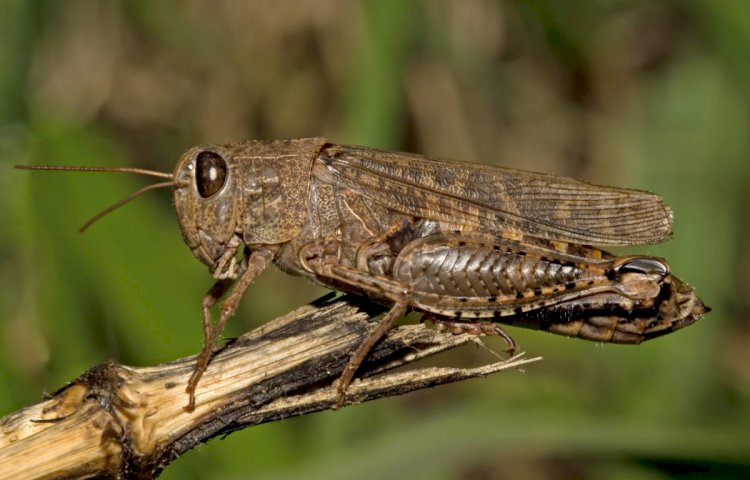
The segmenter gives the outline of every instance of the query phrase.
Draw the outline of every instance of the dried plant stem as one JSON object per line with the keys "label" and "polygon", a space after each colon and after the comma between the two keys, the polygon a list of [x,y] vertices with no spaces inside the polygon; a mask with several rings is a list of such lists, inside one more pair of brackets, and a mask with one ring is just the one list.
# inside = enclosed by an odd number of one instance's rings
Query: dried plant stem
{"label": "dried plant stem", "polygon": [[[279,318],[229,343],[215,355],[197,391],[195,411],[188,413],[184,409],[187,399],[184,389],[195,362],[192,357],[152,367],[134,368],[110,362],[94,367],[46,400],[0,419],[0,478],[153,478],[182,453],[211,438],[253,425],[328,409],[334,404],[336,397],[335,381],[346,364],[350,354],[374,324],[368,320],[379,312],[366,309],[350,297],[330,300],[323,299]],[[417,324],[394,328],[373,350],[359,372],[360,379],[350,386],[345,403],[352,404],[488,374],[537,360],[517,357],[476,368],[423,368],[395,373],[390,370],[436,353],[457,347],[473,340],[471,336],[442,333]]]}

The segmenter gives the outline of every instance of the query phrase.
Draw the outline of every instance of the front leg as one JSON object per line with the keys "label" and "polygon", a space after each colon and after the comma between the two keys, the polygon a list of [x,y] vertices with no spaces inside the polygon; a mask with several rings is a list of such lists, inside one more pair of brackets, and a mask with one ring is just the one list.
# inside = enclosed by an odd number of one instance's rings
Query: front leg
{"label": "front leg", "polygon": [[[237,279],[221,278],[215,283],[203,298],[202,304],[204,335],[204,346],[198,357],[192,374],[187,386],[186,391],[190,397],[185,411],[193,411],[195,407],[195,391],[199,381],[206,370],[215,344],[229,317],[234,315],[245,292],[250,285],[274,258],[277,248],[268,246],[264,246],[250,251],[246,246],[242,263],[239,266],[239,275]],[[219,318],[214,325],[211,316],[211,309],[231,286],[231,291],[221,306]],[[217,266],[217,270],[224,267],[225,263]]]}

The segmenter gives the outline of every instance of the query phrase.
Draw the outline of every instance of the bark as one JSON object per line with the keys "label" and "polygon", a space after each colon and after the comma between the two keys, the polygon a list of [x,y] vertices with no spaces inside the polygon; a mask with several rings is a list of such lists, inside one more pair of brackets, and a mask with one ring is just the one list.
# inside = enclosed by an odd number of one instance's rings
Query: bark
{"label": "bark", "polygon": [[[369,320],[381,312],[351,297],[325,298],[296,310],[229,342],[216,352],[197,390],[195,411],[185,412],[187,396],[184,391],[194,363],[195,356],[151,367],[136,368],[109,362],[94,367],[44,401],[0,419],[0,478],[153,478],[182,453],[211,438],[254,425],[328,409],[334,405],[336,398],[335,382],[352,352],[374,325]],[[439,332],[419,324],[396,327],[373,348],[347,393],[345,405],[353,404],[489,374],[537,360],[516,357],[475,368],[424,368],[391,371],[425,357],[474,341],[476,337]]]}

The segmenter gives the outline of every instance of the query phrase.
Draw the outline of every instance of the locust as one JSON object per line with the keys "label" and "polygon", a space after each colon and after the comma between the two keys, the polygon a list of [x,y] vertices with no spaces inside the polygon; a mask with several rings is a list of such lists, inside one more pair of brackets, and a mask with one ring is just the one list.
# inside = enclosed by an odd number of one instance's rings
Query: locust
{"label": "locust", "polygon": [[[671,238],[673,213],[658,195],[643,191],[605,186],[540,173],[427,158],[420,155],[333,144],[320,137],[198,146],[183,154],[172,174],[134,168],[19,166],[24,169],[129,172],[164,178],[97,214],[82,229],[149,189],[171,187],[182,236],[196,258],[207,265],[216,281],[201,301],[204,343],[187,386],[187,411],[195,409],[197,387],[227,320],[234,315],[247,288],[272,263],[285,272],[298,275],[335,290],[358,294],[390,307],[352,354],[338,381],[338,406],[342,405],[347,388],[370,349],[384,336],[398,317],[410,310],[422,312],[424,319],[453,332],[501,336],[512,355],[516,343],[498,324],[517,325],[600,342],[635,344],[689,326],[709,311],[690,286],[672,275],[668,262],[659,257],[612,254],[598,247],[656,244]],[[215,322],[211,311],[222,298]]]}

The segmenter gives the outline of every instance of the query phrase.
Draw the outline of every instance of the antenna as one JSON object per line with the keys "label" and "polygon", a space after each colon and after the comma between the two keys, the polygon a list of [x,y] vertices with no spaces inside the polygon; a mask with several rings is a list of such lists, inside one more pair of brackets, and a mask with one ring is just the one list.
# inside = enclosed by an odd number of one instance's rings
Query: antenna
{"label": "antenna", "polygon": [[132,173],[169,179],[173,179],[173,174],[138,168],[124,167],[98,167],[76,166],[59,166],[37,165],[15,165],[15,169],[30,170],[63,171],[96,172],[117,172]]}
{"label": "antenna", "polygon": [[65,171],[88,172],[112,172],[131,173],[169,179],[170,181],[153,184],[142,188],[127,197],[104,209],[95,215],[80,227],[79,233],[83,233],[87,229],[94,223],[111,212],[123,206],[142,194],[153,189],[163,188],[173,186],[173,174],[138,168],[124,167],[97,167],[75,166],[58,166],[36,165],[15,165],[15,169],[45,171]]}

